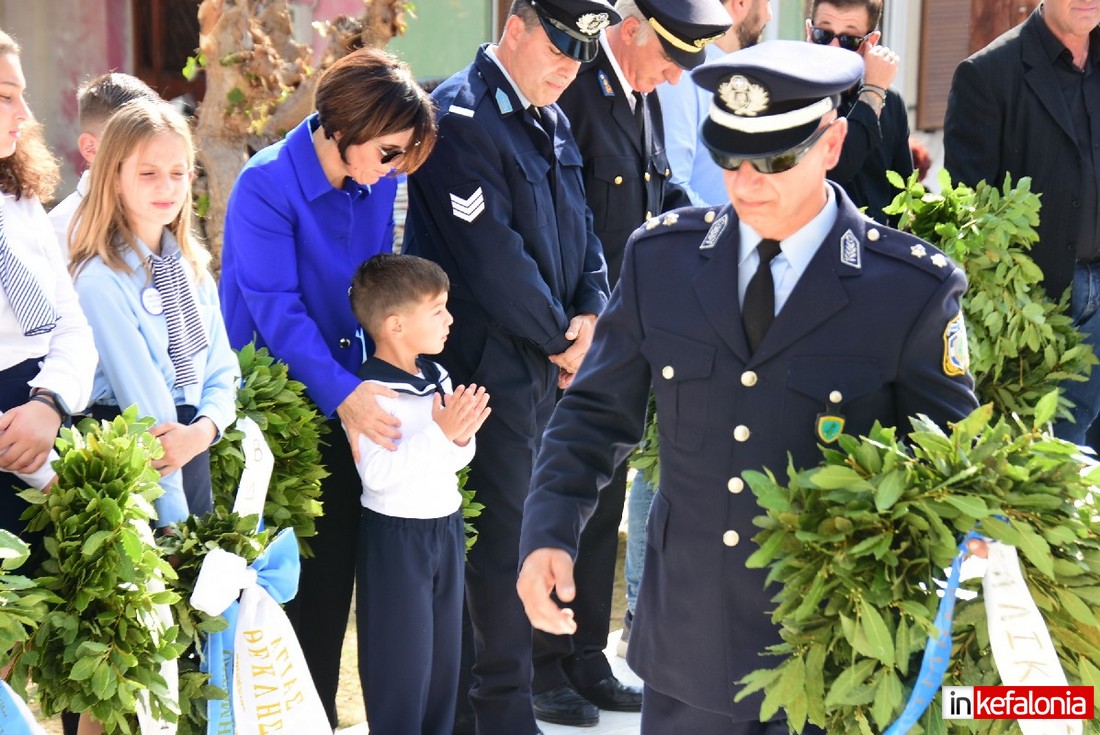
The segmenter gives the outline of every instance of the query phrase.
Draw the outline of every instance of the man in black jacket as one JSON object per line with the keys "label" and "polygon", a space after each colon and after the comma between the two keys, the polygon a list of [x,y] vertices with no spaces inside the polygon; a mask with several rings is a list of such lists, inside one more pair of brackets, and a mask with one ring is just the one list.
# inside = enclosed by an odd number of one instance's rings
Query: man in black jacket
{"label": "man in black jacket", "polygon": [[[1031,189],[1041,194],[1039,241],[1029,253],[1043,272],[1045,289],[1052,298],[1058,299],[1072,286],[1072,318],[1095,348],[1100,342],[1100,311],[1095,294],[1100,292],[1100,173],[1097,147],[1100,137],[1100,3],[1079,3],[1074,0],[1046,0],[1024,21],[957,66],[949,96],[944,128],[945,166],[955,180],[972,186],[983,180],[999,188],[1010,173],[1014,181],[1026,176],[1032,178]],[[1100,370],[1094,370],[1088,382],[1067,381],[1064,392],[1074,403],[1073,422],[1061,421],[1053,427],[1058,437],[1084,444],[1086,430],[1100,411]]]}
{"label": "man in black jacket", "polygon": [[[731,20],[717,0],[691,0],[659,4],[654,0],[619,0],[615,7],[623,21],[605,30],[597,57],[584,64],[558,103],[569,119],[582,158],[586,201],[593,213],[596,234],[602,243],[612,288],[617,281],[627,238],[639,226],[666,211],[691,204],[685,192],[669,182],[670,170],[664,150],[662,115],[654,88],[665,81],[677,83],[684,69],[694,68],[705,60],[704,47],[727,31]],[[553,636],[535,631],[534,709],[539,720],[583,727],[598,722],[599,710],[640,711],[641,690],[624,685],[613,674],[603,651],[607,644],[619,527],[624,505],[627,467],[624,462],[601,493],[600,505],[585,527],[578,558],[576,614],[579,628],[574,636]]]}

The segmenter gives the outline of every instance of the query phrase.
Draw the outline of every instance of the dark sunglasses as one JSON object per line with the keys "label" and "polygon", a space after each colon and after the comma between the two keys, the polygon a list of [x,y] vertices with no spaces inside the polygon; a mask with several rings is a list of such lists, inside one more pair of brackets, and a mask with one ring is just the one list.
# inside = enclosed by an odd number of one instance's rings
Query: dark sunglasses
{"label": "dark sunglasses", "polygon": [[711,150],[710,155],[717,165],[724,169],[734,171],[745,163],[750,163],[759,173],[770,174],[782,173],[792,169],[798,165],[805,156],[836,120],[819,129],[804,142],[796,147],[775,155],[756,158],[730,156]]}
{"label": "dark sunglasses", "polygon": [[840,47],[852,51],[857,51],[860,47],[869,37],[873,31],[862,36],[858,36],[846,34],[838,34],[833,31],[815,27],[811,27],[810,31],[812,43],[823,45],[828,45],[836,38]]}
{"label": "dark sunglasses", "polygon": [[406,149],[400,149],[388,150],[378,145],[378,149],[380,153],[380,164],[385,165],[390,164],[398,158],[406,153]]}

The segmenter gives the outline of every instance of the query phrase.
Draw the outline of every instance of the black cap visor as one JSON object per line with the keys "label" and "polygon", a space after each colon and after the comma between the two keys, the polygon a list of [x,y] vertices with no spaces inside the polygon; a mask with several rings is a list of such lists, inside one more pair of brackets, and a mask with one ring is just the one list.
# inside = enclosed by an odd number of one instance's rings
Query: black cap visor
{"label": "black cap visor", "polygon": [[547,35],[554,46],[567,56],[583,63],[587,63],[595,58],[599,49],[598,38],[580,37],[579,33],[575,34],[567,30],[565,26],[539,12],[538,16]]}
{"label": "black cap visor", "polygon": [[724,156],[750,158],[761,158],[775,156],[798,147],[806,142],[819,127],[820,119],[790,129],[764,133],[748,133],[723,127],[708,117],[702,124],[700,132],[704,144],[711,150]]}
{"label": "black cap visor", "polygon": [[701,65],[706,59],[705,47],[695,52],[688,52],[675,46],[667,41],[660,33],[656,33],[668,58],[684,70],[690,71]]}

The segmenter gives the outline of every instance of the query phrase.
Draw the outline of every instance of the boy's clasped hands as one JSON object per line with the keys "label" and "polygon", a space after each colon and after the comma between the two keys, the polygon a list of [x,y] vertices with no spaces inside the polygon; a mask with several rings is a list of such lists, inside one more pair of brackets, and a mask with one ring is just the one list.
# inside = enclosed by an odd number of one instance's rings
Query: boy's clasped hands
{"label": "boy's clasped hands", "polygon": [[432,411],[433,420],[437,423],[447,438],[459,446],[466,446],[473,436],[484,423],[492,410],[488,407],[489,396],[484,387],[472,383],[469,387],[460,385],[444,399],[440,393],[435,395]]}

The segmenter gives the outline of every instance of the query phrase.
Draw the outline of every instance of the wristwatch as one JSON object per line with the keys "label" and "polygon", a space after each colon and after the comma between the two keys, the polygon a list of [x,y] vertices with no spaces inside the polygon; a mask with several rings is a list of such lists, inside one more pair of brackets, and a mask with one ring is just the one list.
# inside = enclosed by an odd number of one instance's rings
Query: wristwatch
{"label": "wristwatch", "polygon": [[71,421],[71,417],[66,411],[63,403],[57,393],[43,388],[36,388],[32,390],[30,400],[44,403],[51,406],[58,414],[63,425],[67,425]]}

